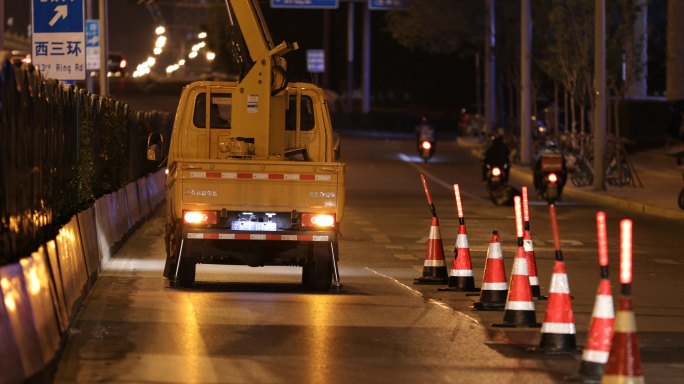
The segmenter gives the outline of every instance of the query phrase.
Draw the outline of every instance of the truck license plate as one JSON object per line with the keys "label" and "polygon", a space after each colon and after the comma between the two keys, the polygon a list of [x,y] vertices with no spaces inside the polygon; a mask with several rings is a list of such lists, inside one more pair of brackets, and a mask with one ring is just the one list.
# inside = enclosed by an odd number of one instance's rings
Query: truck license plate
{"label": "truck license plate", "polygon": [[238,230],[261,231],[275,231],[277,230],[275,222],[264,222],[242,221],[233,221],[231,224],[231,230]]}

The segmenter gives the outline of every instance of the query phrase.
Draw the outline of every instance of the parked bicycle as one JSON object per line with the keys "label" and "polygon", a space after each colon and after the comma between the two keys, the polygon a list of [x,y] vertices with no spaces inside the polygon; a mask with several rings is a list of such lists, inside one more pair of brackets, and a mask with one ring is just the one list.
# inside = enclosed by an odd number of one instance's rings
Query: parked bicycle
{"label": "parked bicycle", "polygon": [[[631,183],[632,179],[630,168],[626,161],[626,156],[621,156],[618,162],[618,155],[621,149],[620,144],[616,138],[609,137],[608,142],[607,165],[605,173],[606,181],[611,185],[615,185],[619,186]],[[580,187],[593,184],[595,170],[593,166],[593,158],[590,151],[593,147],[593,138],[587,135],[586,140],[580,144],[580,151],[575,159],[574,168],[571,179],[573,185]]]}

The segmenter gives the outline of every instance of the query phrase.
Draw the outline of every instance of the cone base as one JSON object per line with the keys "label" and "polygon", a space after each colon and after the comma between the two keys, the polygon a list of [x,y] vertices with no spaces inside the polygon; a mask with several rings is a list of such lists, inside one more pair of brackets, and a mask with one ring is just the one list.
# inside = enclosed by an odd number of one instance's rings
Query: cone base
{"label": "cone base", "polygon": [[504,315],[504,322],[499,324],[492,324],[493,327],[528,328],[539,328],[542,324],[536,322],[536,315],[534,311],[524,310],[507,310]]}
{"label": "cone base", "polygon": [[515,323],[492,323],[491,325],[492,327],[503,328],[541,328],[542,324],[540,323],[531,323],[527,324]]}
{"label": "cone base", "polygon": [[531,289],[533,298],[537,300],[545,300],[548,298],[545,296],[541,295],[540,285],[531,285]]}
{"label": "cone base", "polygon": [[576,382],[593,383],[600,383],[605,369],[605,364],[601,363],[598,363],[582,360],[578,373],[575,375],[566,377],[565,380],[570,381]]}
{"label": "cone base", "polygon": [[468,277],[450,276],[448,282],[448,288],[443,288],[439,290],[450,291],[473,292],[480,292],[480,289],[475,287],[474,279],[472,276]]}
{"label": "cone base", "polygon": [[480,288],[474,288],[476,287],[471,288],[451,287],[447,287],[445,288],[439,288],[438,291],[442,291],[461,292],[480,292]]}
{"label": "cone base", "polygon": [[443,278],[441,277],[420,277],[414,279],[414,284],[435,284],[435,285],[439,284],[439,285],[448,283],[448,277]]}
{"label": "cone base", "polygon": [[504,311],[505,309],[505,303],[501,303],[481,302],[474,302],[471,308],[476,310],[495,311]]}
{"label": "cone base", "polygon": [[547,354],[580,354],[581,350],[577,348],[575,334],[542,333],[540,344],[539,346],[535,348],[536,352],[541,352]]}
{"label": "cone base", "polygon": [[548,355],[577,355],[581,354],[581,350],[577,348],[554,348],[544,347],[538,346],[527,350],[530,352],[540,353]]}
{"label": "cone base", "polygon": [[601,376],[595,377],[597,376],[586,376],[579,374],[571,376],[567,376],[563,378],[566,381],[574,382],[593,383],[601,383],[602,378]]}

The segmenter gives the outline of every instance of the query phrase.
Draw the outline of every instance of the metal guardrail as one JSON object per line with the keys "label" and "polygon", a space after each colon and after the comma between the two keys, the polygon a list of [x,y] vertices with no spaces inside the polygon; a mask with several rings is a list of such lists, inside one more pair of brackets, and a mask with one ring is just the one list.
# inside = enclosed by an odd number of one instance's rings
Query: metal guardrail
{"label": "metal guardrail", "polygon": [[144,146],[149,132],[169,133],[172,125],[172,115],[158,112],[141,112],[130,109],[127,104],[89,93],[74,86],[63,86],[53,79],[45,79],[33,65],[17,67],[5,61],[0,72],[0,265],[15,262],[34,251],[49,238],[53,238],[63,224],[67,223],[73,215],[93,204],[98,197],[117,190],[126,184],[156,170],[156,165],[146,161]]}

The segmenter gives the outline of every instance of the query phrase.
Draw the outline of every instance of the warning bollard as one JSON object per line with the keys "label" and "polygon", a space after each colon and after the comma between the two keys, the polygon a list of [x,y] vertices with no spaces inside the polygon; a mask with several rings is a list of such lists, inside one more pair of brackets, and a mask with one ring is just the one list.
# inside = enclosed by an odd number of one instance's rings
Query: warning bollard
{"label": "warning bollard", "polygon": [[526,186],[522,186],[522,195],[524,227],[524,231],[523,244],[526,255],[531,289],[532,290],[533,298],[540,300],[545,300],[546,296],[541,295],[539,281],[536,264],[536,258],[530,231],[530,220],[528,198],[528,190]]}
{"label": "warning bollard", "polygon": [[434,205],[430,195],[425,176],[421,174],[421,178],[428,201],[432,215],[432,223],[428,242],[428,246],[424,263],[423,276],[414,279],[414,284],[446,284],[448,281],[448,276],[441,234],[439,227],[439,223]]}
{"label": "warning bollard", "polygon": [[505,307],[503,323],[495,324],[491,325],[495,327],[516,327],[520,328],[529,327],[538,327],[541,325],[536,322],[536,317],[534,304],[529,279],[529,275],[527,267],[527,261],[523,246],[523,221],[522,217],[520,196],[515,196],[514,199],[516,215],[516,227],[518,239],[518,248],[514,263],[508,295]]}
{"label": "warning bollard", "polygon": [[613,336],[609,356],[602,379],[601,384],[633,383],[635,384],[644,383],[640,354],[637,337],[636,322],[631,299],[632,265],[632,220],[622,220],[620,242],[621,246],[620,257],[620,280],[622,284],[622,295],[615,320]]}
{"label": "warning bollard", "polygon": [[450,275],[447,288],[439,288],[440,291],[480,292],[480,289],[476,288],[474,282],[474,276],[471,261],[469,247],[460,195],[459,184],[453,184],[454,189],[459,220],[459,225],[456,243],[454,250],[454,259],[452,263]]}
{"label": "warning bollard", "polygon": [[608,359],[612,340],[615,316],[611,285],[608,276],[608,255],[605,216],[605,212],[598,212],[596,216],[597,224],[599,259],[601,270],[601,279],[593,310],[586,342],[583,351],[581,363],[577,375],[567,378],[572,381],[593,382],[600,382]]}
{"label": "warning bollard", "polygon": [[555,208],[555,204],[550,204],[549,208],[556,255],[556,260],[549,293],[547,309],[542,327],[542,335],[540,345],[533,350],[547,354],[579,354],[580,352],[576,344],[576,332],[572,310],[570,293],[566,270],[561,249]]}
{"label": "warning bollard", "polygon": [[488,250],[479,302],[474,302],[472,308],[478,310],[488,310],[503,311],[506,303],[506,299],[508,291],[508,283],[506,278],[499,234],[495,229],[492,234]]}

